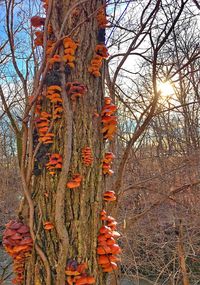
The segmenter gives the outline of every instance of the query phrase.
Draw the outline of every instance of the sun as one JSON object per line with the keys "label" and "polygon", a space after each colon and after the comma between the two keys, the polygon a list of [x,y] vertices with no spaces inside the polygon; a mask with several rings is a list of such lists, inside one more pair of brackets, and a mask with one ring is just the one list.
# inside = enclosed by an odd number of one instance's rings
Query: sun
{"label": "sun", "polygon": [[171,97],[174,93],[174,89],[171,83],[167,81],[165,82],[159,82],[158,85],[158,90],[160,93],[161,97]]}

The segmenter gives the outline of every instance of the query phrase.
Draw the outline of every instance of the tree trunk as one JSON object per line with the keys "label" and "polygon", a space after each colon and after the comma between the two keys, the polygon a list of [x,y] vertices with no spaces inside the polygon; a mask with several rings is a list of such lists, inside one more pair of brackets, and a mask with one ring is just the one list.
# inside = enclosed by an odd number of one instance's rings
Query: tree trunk
{"label": "tree trunk", "polygon": [[[45,145],[40,146],[39,153],[43,154],[37,162],[37,167],[42,168],[41,174],[32,177],[31,188],[34,207],[34,232],[36,236],[36,243],[30,259],[26,262],[27,273],[24,284],[49,284],[64,285],[66,281],[65,269],[69,261],[80,264],[86,262],[88,266],[87,274],[96,278],[96,284],[105,284],[104,276],[97,267],[96,252],[98,230],[100,226],[99,214],[102,208],[103,181],[102,176],[102,153],[104,149],[103,138],[101,132],[101,119],[94,114],[101,112],[103,95],[103,76],[96,78],[88,72],[88,67],[94,54],[97,43],[98,27],[95,12],[104,2],[100,0],[91,0],[83,3],[72,10],[64,27],[62,36],[66,35],[71,37],[78,45],[75,55],[75,68],[67,68],[61,63],[58,70],[49,69],[43,90],[44,94],[48,86],[55,85],[50,79],[57,74],[61,83],[63,104],[64,111],[61,119],[54,122],[53,129],[55,136],[53,144],[45,150]],[[65,0],[53,1],[53,6],[50,21],[55,36],[57,37],[65,17],[75,1]],[[63,159],[62,170],[51,176],[45,166],[49,152],[61,154]],[[66,90],[67,82],[78,82],[86,86],[87,90],[86,94],[80,98],[72,100]],[[91,148],[94,159],[92,166],[85,166],[82,161],[81,156],[82,149],[87,146]],[[80,187],[73,189],[66,188],[66,183],[70,181],[74,174],[80,174],[83,178]],[[49,112],[49,104],[45,99],[42,103],[42,111]],[[44,228],[45,221],[54,226],[50,231]],[[64,52],[62,44],[56,53],[63,57]],[[40,254],[40,248],[44,255]]]}

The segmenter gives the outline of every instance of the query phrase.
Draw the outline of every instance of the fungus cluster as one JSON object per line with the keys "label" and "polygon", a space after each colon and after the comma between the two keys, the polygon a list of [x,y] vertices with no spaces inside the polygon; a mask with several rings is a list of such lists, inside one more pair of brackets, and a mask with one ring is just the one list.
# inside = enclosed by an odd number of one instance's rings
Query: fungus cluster
{"label": "fungus cluster", "polygon": [[33,16],[31,19],[31,25],[36,28],[43,26],[44,26],[46,18],[43,18],[39,16]]}
{"label": "fungus cluster", "polygon": [[49,221],[47,221],[43,223],[43,225],[44,229],[48,231],[53,229],[54,227],[53,223]]}
{"label": "fungus cluster", "polygon": [[82,177],[80,174],[74,174],[71,180],[68,182],[67,183],[66,187],[72,189],[79,187],[81,185]]}
{"label": "fungus cluster", "polygon": [[83,97],[85,94],[87,90],[86,86],[85,85],[78,82],[68,82],[66,85],[67,94],[70,96],[72,101],[76,101],[79,98]]}
{"label": "fungus cluster", "polygon": [[105,12],[105,7],[103,6],[98,9],[98,10],[96,18],[97,18],[98,28],[98,35],[97,37],[98,43],[95,48],[95,52],[88,68],[88,71],[95,77],[100,77],[101,75],[100,69],[101,69],[103,62],[103,60],[107,58],[109,56],[107,48],[105,45],[105,29],[108,23]]}
{"label": "fungus cluster", "polygon": [[100,70],[102,66],[103,62],[103,59],[106,59],[109,55],[107,51],[107,49],[105,45],[103,44],[98,44],[95,49],[95,53],[91,61],[90,65],[88,69],[89,72],[96,77],[100,77],[101,75]]}
{"label": "fungus cluster", "polygon": [[114,191],[106,191],[105,193],[104,191],[103,197],[104,201],[109,202],[117,201],[116,200],[116,196]]}
{"label": "fungus cluster", "polygon": [[[51,57],[56,39],[50,22],[47,27],[46,55],[46,62],[49,63],[49,70],[44,80],[44,85],[43,89],[41,93],[36,100],[34,107],[35,122],[34,137],[34,145],[33,147],[35,150],[39,142],[42,144],[39,149],[35,156],[34,171],[33,170],[34,175],[40,175],[44,166],[49,170],[49,174],[53,176],[58,172],[55,170],[60,170],[62,167],[62,158],[59,154],[55,153],[51,154],[50,146],[54,143],[56,135],[55,124],[58,120],[62,118],[63,109],[61,91],[60,83],[59,64],[62,60],[58,54],[56,54]],[[43,48],[44,27],[46,19],[38,16],[31,17],[31,24],[34,29],[35,27],[34,33],[36,37],[34,41],[36,46],[40,46]],[[44,4],[43,6],[46,11],[48,7],[48,0],[43,0]],[[29,99],[30,103],[32,102],[33,98],[32,95]],[[50,154],[50,160],[47,159]],[[46,149],[43,145],[47,146]]]}
{"label": "fungus cluster", "polygon": [[[47,99],[51,103],[47,105],[50,112],[42,111],[41,114],[44,118],[42,122],[39,126],[43,126],[42,129],[43,133],[41,138],[40,130],[39,133],[39,142],[41,142],[48,145],[53,144],[53,140],[55,136],[55,132],[53,130],[54,126],[53,122],[52,125],[51,122],[57,121],[62,118],[63,108],[62,103],[63,101],[61,97],[61,87],[57,85],[52,85],[48,86],[45,93]],[[54,153],[50,156],[50,161],[46,164],[46,168],[49,170],[49,174],[53,175],[56,173],[55,170],[60,170],[62,167],[62,158],[60,154]],[[51,124],[51,128],[50,129],[50,124]],[[40,119],[41,121],[41,117],[40,115]]]}
{"label": "fungus cluster", "polygon": [[39,136],[39,142],[42,142],[44,144],[52,144],[53,142],[53,140],[54,134],[49,132],[50,122],[51,114],[50,114],[46,112],[41,112],[40,115],[40,117],[35,120]]}
{"label": "fungus cluster", "polygon": [[101,131],[105,140],[112,140],[116,132],[117,128],[117,117],[113,114],[116,112],[117,108],[113,103],[112,105],[112,99],[109,97],[105,97],[104,100],[104,105],[102,109],[101,116],[102,117],[101,122],[103,123],[103,127]]}
{"label": "fungus cluster", "polygon": [[107,48],[104,44],[98,44],[95,48],[95,50],[96,54],[102,58],[102,59],[106,59],[109,55]]}
{"label": "fungus cluster", "polygon": [[105,7],[103,6],[101,6],[98,10],[96,18],[97,18],[98,26],[100,29],[105,29],[107,26],[108,22],[105,11]]}
{"label": "fungus cluster", "polygon": [[103,169],[103,174],[105,175],[109,174],[107,175],[111,175],[115,172],[111,169],[112,162],[115,157],[115,156],[112,152],[109,152],[105,153],[103,160],[102,171]]}
{"label": "fungus cluster", "polygon": [[79,285],[84,285],[93,284],[95,283],[95,279],[93,276],[89,276],[86,271],[88,267],[87,264],[88,263],[84,263],[78,264],[76,260],[70,260],[67,262],[67,266],[65,272],[65,273],[67,277],[67,284],[70,285],[74,285],[72,284]]}
{"label": "fungus cluster", "polygon": [[[56,121],[62,118],[63,108],[62,103],[61,92],[62,88],[58,85],[49,85],[46,89],[46,90],[43,94],[43,101],[41,100],[36,102],[36,108],[39,112],[35,112],[36,117],[38,115],[35,120],[36,124],[36,128],[38,133],[38,142],[40,142],[49,146],[53,144],[55,136],[55,132],[53,131],[54,125],[52,122]],[[48,163],[46,163],[46,167],[49,171],[50,174],[53,175],[57,172],[54,171],[62,168],[62,157],[58,154],[53,153]],[[45,97],[46,101],[46,106],[45,110],[44,110],[42,102],[43,102]]]}
{"label": "fungus cluster", "polygon": [[13,284],[17,284],[19,285],[23,284],[24,278],[25,262],[26,260],[30,255],[32,249],[33,243],[30,233],[29,227],[20,221],[15,221],[13,220],[6,224],[6,228],[3,234],[3,244],[5,248],[5,249],[8,253],[13,259],[13,270],[17,276],[12,280]]}
{"label": "fungus cluster", "polygon": [[74,68],[75,66],[74,62],[75,60],[75,53],[78,46],[71,38],[68,37],[63,40],[64,52],[63,60],[70,68]]}
{"label": "fungus cluster", "polygon": [[[50,67],[52,68],[54,64],[58,63],[58,67],[61,62],[65,63],[65,69],[67,70],[67,74],[70,68],[73,69],[75,66],[75,53],[78,46],[70,37],[67,37],[63,39],[64,53],[64,55],[62,56],[55,54],[54,56],[50,58],[49,56],[51,53],[54,47],[55,41],[53,40],[48,40],[47,43],[47,48],[46,53],[48,57],[48,62],[50,63]],[[52,33],[52,30],[51,31]]]}
{"label": "fungus cluster", "polygon": [[59,119],[61,119],[63,111],[62,101],[63,103],[63,101],[61,97],[61,92],[62,90],[60,86],[56,85],[52,85],[48,87],[46,93],[46,99],[47,97],[50,101],[52,105],[51,108],[53,111],[53,118],[54,120]]}
{"label": "fungus cluster", "polygon": [[103,6],[101,6],[98,11],[97,14],[97,15],[96,19],[97,17],[98,29],[99,27],[98,32],[98,37],[97,35],[98,43],[101,44],[105,44],[105,29],[107,26],[108,22],[105,11],[105,7]]}
{"label": "fungus cluster", "polygon": [[54,56],[48,59],[49,64],[50,62],[50,67],[52,68],[55,63],[60,63],[62,61],[62,57],[60,55],[56,54]]}
{"label": "fungus cluster", "polygon": [[82,150],[82,156],[83,164],[87,166],[89,166],[93,163],[93,159],[92,152],[90,147],[84,147]]}
{"label": "fungus cluster", "polygon": [[100,77],[101,75],[100,70],[102,66],[102,62],[103,58],[100,56],[96,54],[95,54],[92,59],[89,68],[88,66],[88,71],[93,75],[96,77]]}
{"label": "fungus cluster", "polygon": [[[97,252],[98,256],[98,263],[102,268],[104,273],[111,272],[117,269],[117,264],[116,262],[120,259],[116,256],[122,252],[119,246],[116,241],[116,238],[119,238],[120,234],[115,231],[117,223],[113,217],[107,215],[106,211],[102,209],[101,216],[101,220],[103,224],[99,231]],[[90,63],[88,70],[93,76],[97,77],[101,76],[100,70],[103,63],[103,59],[105,59],[109,56],[108,51],[105,45],[105,29],[107,26],[108,22],[106,17],[105,6],[101,6],[98,10],[96,19],[98,24],[98,35],[97,37],[98,43],[95,48],[95,53]],[[117,107],[112,103],[112,99],[109,97],[104,97],[104,105],[101,112],[101,122],[103,125],[101,132],[103,135],[104,140],[112,140],[116,132],[117,128],[117,118],[114,113],[117,111]],[[102,164],[102,171],[104,175],[111,175],[114,173],[111,168],[113,160],[115,157],[112,152],[106,152],[103,159]],[[103,198],[104,202],[112,202],[116,201],[116,196],[114,191],[105,191],[103,194]],[[84,157],[85,153],[81,156]]]}
{"label": "fungus cluster", "polygon": [[43,39],[44,33],[41,31],[36,31],[35,34],[36,38],[35,36],[34,42],[35,46],[43,46]]}
{"label": "fungus cluster", "polygon": [[34,42],[35,46],[43,46],[43,38],[44,34],[43,29],[45,22],[46,18],[43,18],[39,16],[33,16],[31,19],[31,23],[32,27],[37,28],[41,28],[42,26],[42,30],[35,30],[34,34],[35,36]]}
{"label": "fungus cluster", "polygon": [[56,153],[52,154],[51,154],[49,162],[46,164],[46,168],[49,170],[49,174],[51,175],[55,175],[57,173],[54,171],[62,169],[62,156],[60,154]]}
{"label": "fungus cluster", "polygon": [[98,259],[98,263],[102,268],[103,272],[111,272],[117,269],[118,267],[116,262],[121,260],[120,259],[117,255],[121,253],[121,249],[118,244],[117,245],[116,239],[120,237],[120,234],[116,231],[116,227],[117,223],[113,217],[107,215],[107,212],[103,209],[100,214],[101,215],[101,219],[104,224],[99,230],[98,241],[97,254],[99,255]]}

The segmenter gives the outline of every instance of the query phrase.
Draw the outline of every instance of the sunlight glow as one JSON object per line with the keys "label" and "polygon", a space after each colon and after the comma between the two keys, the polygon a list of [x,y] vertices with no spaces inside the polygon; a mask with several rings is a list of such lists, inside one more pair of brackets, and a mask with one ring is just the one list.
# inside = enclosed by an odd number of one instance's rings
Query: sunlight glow
{"label": "sunlight glow", "polygon": [[158,90],[161,94],[161,97],[171,97],[174,93],[174,89],[172,85],[171,86],[170,82],[166,81],[167,82],[159,82],[158,85]]}

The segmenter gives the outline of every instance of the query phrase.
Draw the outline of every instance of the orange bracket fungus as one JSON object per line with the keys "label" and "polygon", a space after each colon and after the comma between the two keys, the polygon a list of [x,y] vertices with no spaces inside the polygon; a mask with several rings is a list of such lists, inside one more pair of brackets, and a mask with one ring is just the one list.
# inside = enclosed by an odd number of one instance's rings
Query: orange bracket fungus
{"label": "orange bracket fungus", "polygon": [[49,133],[51,132],[47,133],[43,136],[44,137],[39,138],[39,142],[42,142],[44,144],[52,144],[53,143],[53,139],[55,135],[53,134],[55,133]]}
{"label": "orange bracket fungus", "polygon": [[53,175],[55,174],[55,170],[59,170],[62,169],[62,156],[60,154],[56,153],[53,154],[52,153],[49,161],[46,165],[46,168],[49,170],[49,174]]}
{"label": "orange bracket fungus", "polygon": [[55,92],[61,92],[62,90],[60,86],[56,85],[50,85],[52,86],[48,86],[47,92],[48,90],[49,94],[53,94]]}
{"label": "orange bracket fungus", "polygon": [[87,263],[83,263],[79,264],[75,261],[77,260],[69,260],[66,268],[65,273],[67,276],[67,284],[70,285],[76,284],[77,285],[81,285],[94,284],[95,282],[95,278],[91,276],[90,276],[86,273],[87,267],[88,269]]}
{"label": "orange bracket fungus", "polygon": [[117,128],[117,117],[113,115],[116,112],[117,108],[114,104],[110,103],[112,102],[112,99],[109,97],[105,97],[104,99],[105,105],[103,106],[101,114],[102,118],[101,122],[103,123],[103,127],[101,131],[103,133],[104,139],[112,140],[116,132]]}
{"label": "orange bracket fungus", "polygon": [[100,214],[101,216],[101,220],[103,221],[107,219],[107,215],[105,214],[107,214],[105,210],[102,210]]}
{"label": "orange bracket fungus", "polygon": [[112,152],[109,152],[105,153],[105,155],[103,161],[102,170],[103,168],[103,174],[106,175],[106,174],[111,175],[114,173],[111,169],[111,165],[113,160],[115,157],[113,153]]}
{"label": "orange bracket fungus", "polygon": [[88,66],[88,71],[93,75],[96,77],[99,77],[101,75],[100,70],[102,66],[103,60],[109,56],[106,46],[103,44],[98,44],[95,49],[95,53],[92,59],[89,68]]}
{"label": "orange bracket fungus", "polygon": [[96,77],[100,77],[101,76],[100,69],[102,66],[102,62],[103,58],[100,56],[96,54],[95,54],[92,59],[89,68],[88,66],[88,71],[93,75]]}
{"label": "orange bracket fungus", "polygon": [[78,285],[84,285],[91,284],[95,284],[95,278],[91,276],[81,276],[79,277],[74,278],[76,279],[76,280],[75,284]]}
{"label": "orange bracket fungus", "polygon": [[116,199],[115,192],[113,191],[106,191],[105,193],[104,191],[103,197],[105,201],[111,202],[116,201]]}
{"label": "orange bracket fungus", "polygon": [[30,254],[32,250],[33,242],[30,233],[29,227],[21,222],[22,221],[10,221],[7,225],[6,223],[6,228],[3,234],[3,244],[5,248],[5,249],[8,253],[13,259],[13,269],[16,275],[16,276],[12,281],[13,284],[19,284],[17,285],[23,284],[24,279],[25,261],[30,255]]}
{"label": "orange bracket fungus", "polygon": [[67,187],[71,189],[72,189],[76,188],[80,186],[82,180],[82,176],[79,174],[74,174],[72,178],[73,179],[69,181],[66,186]]}
{"label": "orange bracket fungus", "polygon": [[110,216],[107,216],[106,210],[102,210],[100,214],[101,218],[101,220],[107,225],[103,225],[99,230],[98,241],[97,254],[99,255],[98,259],[98,263],[102,268],[104,273],[105,272],[111,272],[117,269],[118,267],[116,262],[121,260],[116,256],[121,253],[121,250],[115,239],[119,237],[121,235],[113,230],[117,229],[116,228],[116,224],[117,224],[114,218]]}
{"label": "orange bracket fungus", "polygon": [[97,16],[96,16],[99,28],[104,29],[107,27],[108,21],[106,17],[105,8],[103,5],[102,7],[100,7],[98,11]]}
{"label": "orange bracket fungus", "polygon": [[67,94],[72,97],[70,98],[74,101],[78,98],[79,98],[85,95],[85,94],[87,90],[87,89],[84,84],[82,84],[78,82],[69,82],[66,84]]}
{"label": "orange bracket fungus", "polygon": [[106,220],[107,222],[107,226],[109,226],[112,230],[116,230],[117,223],[115,219],[113,217],[109,216],[108,215]]}
{"label": "orange bracket fungus", "polygon": [[105,29],[107,25],[108,21],[107,22],[105,11],[105,7],[103,6],[98,9],[98,11],[97,16],[96,16],[99,29],[98,31],[98,35],[97,37],[98,43],[95,48],[95,52],[88,68],[88,71],[95,77],[100,77],[101,75],[100,70],[102,66],[103,60],[109,56],[108,51],[105,45]]}
{"label": "orange bracket fungus", "polygon": [[107,48],[104,44],[98,44],[95,49],[95,51],[97,55],[103,57],[101,58],[105,59],[109,56]]}
{"label": "orange bracket fungus", "polygon": [[62,59],[61,56],[56,54],[57,55],[55,55],[51,58],[48,59],[48,61],[50,64],[59,63],[63,60]]}
{"label": "orange bracket fungus", "polygon": [[61,97],[61,93],[60,95],[61,90],[62,90],[60,86],[56,85],[52,85],[47,88],[47,92],[46,97],[50,100],[52,104],[60,106],[61,105],[63,101]]}
{"label": "orange bracket fungus", "polygon": [[[98,260],[98,264],[102,267],[103,272],[107,273],[112,272],[118,268],[117,264],[116,262],[120,260],[117,256],[121,251],[121,250],[115,239],[120,237],[120,234],[116,231],[117,221],[112,217],[107,215],[106,211],[102,210],[100,214],[100,218],[103,224],[99,230],[97,252],[99,256]],[[104,5],[99,8],[97,15],[97,20],[99,29],[98,34],[98,43],[95,48],[95,54],[89,66],[88,71],[96,77],[98,77],[101,75],[100,70],[103,60],[109,56],[108,51],[105,45],[105,29],[108,23],[106,16],[105,9]],[[109,97],[104,97],[104,105],[101,114],[101,123],[104,125],[101,131],[105,140],[112,140],[116,132],[117,128],[117,117],[114,115],[118,108],[112,103],[112,99]],[[111,175],[114,173],[111,168],[112,162],[115,157],[112,152],[106,152],[103,159],[102,169],[104,175]],[[114,191],[107,191],[103,193],[103,198],[105,202],[111,202],[116,201],[116,196]]]}
{"label": "orange bracket fungus", "polygon": [[93,158],[91,149],[90,147],[86,147],[82,149],[82,158],[83,162],[86,166],[90,166],[93,162]]}
{"label": "orange bracket fungus", "polygon": [[35,37],[34,42],[35,46],[43,46],[43,39],[44,33],[41,31],[35,31],[35,33],[36,39]]}
{"label": "orange bracket fungus", "polygon": [[[76,50],[78,46],[71,38],[67,37],[63,40],[63,45],[66,51],[65,50],[65,54],[69,54],[74,55]],[[66,50],[69,49],[70,49],[70,51]]]}
{"label": "orange bracket fungus", "polygon": [[61,119],[63,111],[63,107],[61,106],[56,106],[53,112],[53,118],[54,120],[59,119]]}
{"label": "orange bracket fungus", "polygon": [[53,133],[48,132],[50,124],[50,120],[49,119],[51,118],[51,114],[48,113],[43,111],[44,112],[40,112],[40,117],[35,120],[39,136],[39,142],[42,142],[44,144],[51,144],[53,143],[53,139],[54,135]]}
{"label": "orange bracket fungus", "polygon": [[54,228],[54,227],[53,223],[52,223],[48,221],[44,222],[43,225],[45,230],[50,230]]}
{"label": "orange bracket fungus", "polygon": [[74,62],[75,60],[75,53],[78,46],[70,37],[66,37],[63,41],[64,51],[64,57],[63,55],[62,59],[70,68],[74,68],[75,66]]}
{"label": "orange bracket fungus", "polygon": [[39,16],[33,16],[31,19],[31,24],[33,27],[37,27],[44,26],[46,18],[43,18]]}
{"label": "orange bracket fungus", "polygon": [[36,121],[36,125],[38,130],[39,137],[42,138],[48,131],[50,123],[50,120],[47,118],[41,116],[41,117],[38,118],[34,121]]}
{"label": "orange bracket fungus", "polygon": [[61,90],[62,90],[60,86],[56,85],[52,85],[47,88],[47,92],[46,96],[50,101],[53,105],[54,106],[53,111],[53,118],[54,120],[59,119],[62,117],[63,109],[62,103],[63,101],[60,94]]}

